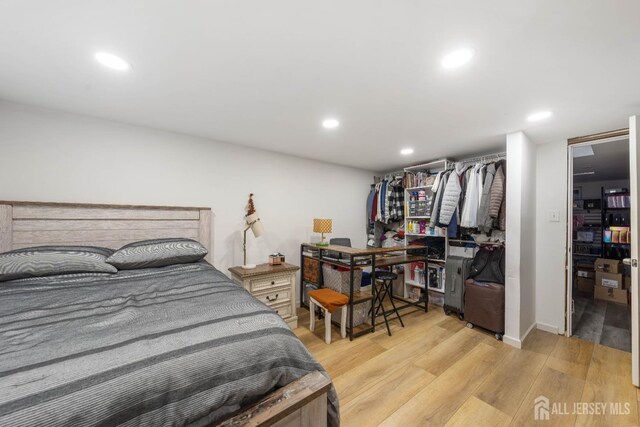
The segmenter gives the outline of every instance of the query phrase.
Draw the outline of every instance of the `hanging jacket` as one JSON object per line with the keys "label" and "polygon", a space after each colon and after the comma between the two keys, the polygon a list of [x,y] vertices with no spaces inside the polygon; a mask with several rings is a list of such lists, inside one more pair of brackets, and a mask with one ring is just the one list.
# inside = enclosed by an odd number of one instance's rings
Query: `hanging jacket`
{"label": "hanging jacket", "polygon": [[393,181],[390,186],[389,207],[389,221],[399,221],[404,219],[404,191],[401,182]]}
{"label": "hanging jacket", "polygon": [[[478,169],[477,173],[477,177],[476,181],[477,183],[478,203],[478,208],[477,212],[479,211],[480,203],[481,205],[483,187],[486,168],[486,165],[482,164],[480,168]],[[476,219],[476,225],[477,223],[477,217]]]}
{"label": "hanging jacket", "polygon": [[385,191],[385,204],[384,202],[385,209],[384,213],[383,220],[384,223],[388,223],[390,219],[392,207],[391,203],[392,181],[388,181],[386,182]]}
{"label": "hanging jacket", "polygon": [[375,185],[371,185],[371,189],[367,199],[366,211],[367,217],[367,223],[373,222],[372,221],[371,217],[373,206],[373,200],[375,196]]}
{"label": "hanging jacket", "polygon": [[452,172],[447,181],[440,207],[439,222],[444,225],[448,225],[451,221],[451,218],[456,211],[461,193],[461,176],[464,171],[464,164],[459,162],[460,163],[456,163],[454,171]]}
{"label": "hanging jacket", "polygon": [[434,194],[434,196],[437,192],[441,181],[442,174],[443,176],[444,172],[438,172],[435,179],[433,184],[432,185],[431,190]]}
{"label": "hanging jacket", "polygon": [[387,198],[386,194],[387,190],[387,186],[388,182],[384,179],[381,183],[380,192],[380,216],[377,221],[385,222],[385,214],[388,206],[387,206],[386,202]]}
{"label": "hanging jacket", "polygon": [[479,199],[477,179],[478,181],[478,171],[481,167],[481,165],[477,165],[471,170],[468,184],[461,216],[460,226],[467,228],[474,228],[477,226],[478,204],[478,197]]}
{"label": "hanging jacket", "polygon": [[433,228],[437,226],[440,212],[440,207],[441,203],[444,193],[444,188],[446,184],[448,178],[451,172],[443,172],[440,176],[439,180],[439,184],[438,188],[434,194],[434,200],[432,206],[432,211],[431,211],[429,227]]}
{"label": "hanging jacket", "polygon": [[504,196],[504,188],[505,178],[502,166],[501,165],[497,168],[490,192],[489,212],[489,216],[494,220],[498,219],[502,203]]}
{"label": "hanging jacket", "polygon": [[460,181],[461,191],[460,196],[458,202],[458,209],[457,213],[458,217],[458,223],[460,223],[461,216],[463,208],[465,201],[466,194],[468,181],[469,181],[470,171],[471,168],[465,166],[462,173],[460,175]]}
{"label": "hanging jacket", "polygon": [[377,212],[378,196],[378,186],[377,182],[374,186],[374,194],[372,204],[371,218],[371,222],[375,222]]}
{"label": "hanging jacket", "polygon": [[502,232],[506,230],[506,194],[503,199],[502,204],[499,215],[498,224],[499,224],[499,228]]}
{"label": "hanging jacket", "polygon": [[507,173],[506,168],[506,161],[501,161],[501,168],[503,172],[504,176],[503,197],[501,206],[498,219],[498,226],[501,231],[504,231],[506,228],[506,187],[507,189],[506,177]]}
{"label": "hanging jacket", "polygon": [[482,194],[479,209],[478,207],[477,224],[479,231],[484,232],[490,232],[492,221],[489,215],[490,193],[496,169],[494,163],[489,163],[486,168],[486,173],[483,187],[482,188]]}

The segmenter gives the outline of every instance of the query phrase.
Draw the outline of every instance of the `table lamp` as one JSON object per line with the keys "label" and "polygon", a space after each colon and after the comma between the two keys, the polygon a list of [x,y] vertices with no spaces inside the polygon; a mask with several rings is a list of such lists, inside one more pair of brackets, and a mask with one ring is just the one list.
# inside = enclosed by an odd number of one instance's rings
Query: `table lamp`
{"label": "table lamp", "polygon": [[325,240],[324,233],[332,233],[332,219],[314,219],[313,231],[317,233],[321,233],[321,241],[315,244],[318,246],[330,246]]}
{"label": "table lamp", "polygon": [[244,269],[251,269],[256,268],[256,264],[247,264],[247,233],[250,228],[255,238],[259,238],[264,232],[264,228],[256,211],[255,208],[252,197],[253,197],[253,192],[249,196],[249,201],[247,207],[247,213],[245,219],[247,226],[244,230],[243,248],[244,258],[244,265],[241,267]]}

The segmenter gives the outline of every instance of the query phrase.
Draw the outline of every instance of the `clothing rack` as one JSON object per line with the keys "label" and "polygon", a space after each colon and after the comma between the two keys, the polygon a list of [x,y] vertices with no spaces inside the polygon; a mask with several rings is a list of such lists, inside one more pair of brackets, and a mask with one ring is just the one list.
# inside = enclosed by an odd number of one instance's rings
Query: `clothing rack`
{"label": "clothing rack", "polygon": [[500,152],[502,153],[497,153],[469,158],[456,161],[456,163],[460,162],[465,164],[470,163],[476,163],[480,162],[481,163],[502,160],[506,160],[506,152]]}
{"label": "clothing rack", "polygon": [[403,179],[404,177],[404,173],[403,169],[398,171],[388,172],[382,175],[378,176],[374,176],[374,183],[376,184],[381,181],[385,179],[388,180],[399,179]]}

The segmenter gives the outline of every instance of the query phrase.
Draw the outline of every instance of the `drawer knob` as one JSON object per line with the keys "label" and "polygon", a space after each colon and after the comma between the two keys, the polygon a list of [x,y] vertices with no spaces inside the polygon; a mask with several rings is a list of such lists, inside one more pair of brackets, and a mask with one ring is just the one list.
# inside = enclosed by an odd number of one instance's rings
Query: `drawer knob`
{"label": "drawer knob", "polygon": [[275,281],[271,281],[271,285],[274,285],[275,283]]}
{"label": "drawer knob", "polygon": [[266,299],[270,302],[276,301],[277,300],[279,295],[277,293],[274,298],[270,298],[270,296],[267,296]]}
{"label": "drawer knob", "polygon": [[279,314],[279,312],[280,311],[276,310],[276,314]]}

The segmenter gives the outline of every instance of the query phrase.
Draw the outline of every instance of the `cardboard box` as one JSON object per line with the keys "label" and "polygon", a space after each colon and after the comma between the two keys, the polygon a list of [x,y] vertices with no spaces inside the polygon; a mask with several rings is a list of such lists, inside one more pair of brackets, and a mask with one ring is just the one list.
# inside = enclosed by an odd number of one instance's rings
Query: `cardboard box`
{"label": "cardboard box", "polygon": [[631,277],[627,276],[623,277],[624,289],[628,289],[627,290],[631,289]]}
{"label": "cardboard box", "polygon": [[622,304],[628,304],[628,294],[627,290],[621,289],[609,288],[597,285],[595,286],[594,297],[597,299],[603,300],[610,301]]}
{"label": "cardboard box", "polygon": [[597,272],[595,282],[596,285],[611,288],[620,289],[624,289],[623,277],[621,273],[611,273]]}
{"label": "cardboard box", "polygon": [[594,264],[594,268],[596,272],[615,273],[622,273],[622,264],[620,260],[607,259],[601,258],[597,258]]}
{"label": "cardboard box", "polygon": [[592,294],[594,292],[595,280],[594,278],[577,277],[576,280],[576,286],[578,291],[591,293]]}
{"label": "cardboard box", "polygon": [[578,269],[576,275],[580,278],[584,278],[595,279],[595,272],[592,270],[586,270]]}

